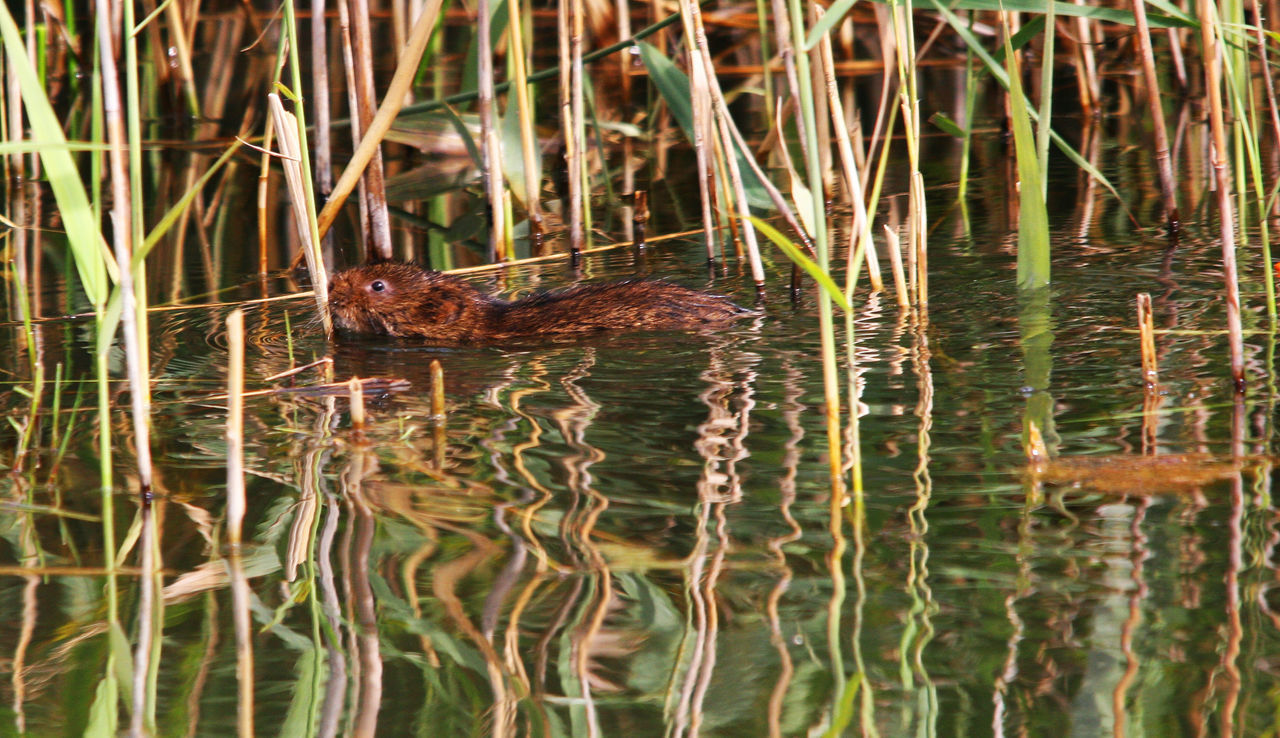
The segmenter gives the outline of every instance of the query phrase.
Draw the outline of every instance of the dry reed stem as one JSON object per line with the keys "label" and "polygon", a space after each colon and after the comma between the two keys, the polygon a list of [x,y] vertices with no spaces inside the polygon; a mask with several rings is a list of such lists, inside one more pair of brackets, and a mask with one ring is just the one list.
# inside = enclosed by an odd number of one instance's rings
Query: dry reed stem
{"label": "dry reed stem", "polygon": [[494,120],[494,77],[490,9],[490,0],[478,0],[476,5],[477,19],[476,37],[477,43],[477,81],[478,89],[477,106],[480,124],[481,150],[481,173],[488,200],[490,221],[488,244],[490,261],[504,260],[509,255],[506,242],[504,183],[501,141]]}
{"label": "dry reed stem", "polygon": [[433,458],[436,469],[444,469],[447,446],[447,418],[445,400],[444,371],[440,362],[433,359],[429,367],[431,385],[430,390],[430,408],[433,424]]}
{"label": "dry reed stem", "polygon": [[[783,62],[789,90],[789,100],[798,102],[800,98],[799,74],[797,69],[788,9],[785,0],[771,0],[772,13],[778,47],[778,54]],[[792,104],[791,108],[801,149],[807,157],[808,140],[802,114],[798,104]],[[780,115],[779,109],[783,106],[779,105],[775,109],[775,115]],[[779,131],[783,130],[779,123]]]}
{"label": "dry reed stem", "polygon": [[99,35],[99,61],[101,68],[102,103],[109,146],[107,156],[113,202],[112,216],[114,257],[118,268],[118,284],[122,305],[120,321],[124,332],[126,361],[130,390],[131,410],[140,493],[144,498],[152,492],[152,464],[149,437],[150,380],[145,371],[146,362],[144,356],[148,348],[140,343],[139,316],[145,321],[145,312],[139,310],[134,288],[130,176],[125,157],[127,142],[122,102],[118,81],[118,69],[111,42],[109,0],[97,0],[97,28]]}
{"label": "dry reed stem", "polygon": [[[520,0],[508,0],[509,18],[507,30],[509,50],[521,140],[521,150],[524,172],[525,208],[529,218],[532,233],[541,233],[543,220],[540,199],[541,186],[540,177],[540,149],[536,139],[533,118],[533,104],[530,98],[522,19]],[[619,37],[626,38],[630,36],[629,32]]]}
{"label": "dry reed stem", "polygon": [[381,142],[403,105],[406,95],[411,87],[440,9],[442,0],[428,0],[411,31],[408,44],[401,50],[394,75],[376,115],[366,128],[363,136],[324,207],[317,217],[319,235],[322,239],[332,225],[343,205],[360,179],[363,170],[378,151]]}
{"label": "dry reed stem", "polygon": [[650,215],[647,200],[647,190],[636,190],[633,198],[632,227],[632,240],[636,249],[643,249],[646,245],[646,225]]}
{"label": "dry reed stem", "polygon": [[302,152],[298,136],[298,126],[296,118],[284,109],[277,94],[268,95],[270,110],[282,155],[281,162],[290,194],[296,229],[301,242],[313,283],[318,312],[327,337],[333,334],[332,320],[328,308],[328,278],[323,259],[319,253],[319,234],[312,231],[312,220],[306,209],[309,197],[303,178],[301,167]]}
{"label": "dry reed stem", "polygon": [[1158,386],[1158,359],[1155,347],[1153,315],[1151,298],[1149,293],[1139,293],[1136,299],[1137,320],[1140,337],[1142,373],[1144,382],[1148,391],[1152,391]]}
{"label": "dry reed stem", "polygon": [[[362,131],[368,122],[360,113],[361,107],[357,65],[351,22],[351,13],[347,0],[336,0],[338,15],[339,38],[341,43],[342,63],[346,84],[347,106],[350,113],[349,121],[350,125],[349,133],[353,147],[358,146]],[[374,252],[371,236],[371,220],[369,212],[369,181],[362,170],[357,186],[356,206],[359,225],[358,237],[366,247],[368,255],[372,257]],[[380,149],[371,156],[369,167],[374,166],[372,160],[380,157]]]}
{"label": "dry reed stem", "polygon": [[883,226],[895,284],[895,291],[897,303],[902,309],[910,306],[910,292],[906,282],[899,239],[896,230],[887,225]]}
{"label": "dry reed stem", "polygon": [[[755,174],[779,213],[786,221],[810,255],[814,255],[814,249],[809,235],[786,200],[752,155],[747,154],[742,157]],[[751,151],[737,127],[730,122],[729,131],[739,149],[746,153]],[[780,135],[781,115],[775,108],[775,118],[778,122],[779,128],[771,129],[768,136]],[[724,100],[722,96],[718,100],[719,104],[727,108]],[[787,150],[779,149],[785,156]]]}
{"label": "dry reed stem", "polygon": [[232,599],[232,616],[236,635],[237,715],[237,733],[240,738],[255,738],[254,720],[254,666],[253,635],[250,611],[251,597],[239,550],[233,550],[226,559]]}
{"label": "dry reed stem", "polygon": [[159,655],[156,650],[157,622],[162,623],[157,606],[163,608],[163,600],[158,602],[155,596],[157,575],[156,512],[149,499],[144,498],[140,510],[141,521],[138,546],[142,573],[138,582],[137,627],[133,665],[132,708],[130,734],[134,736],[147,736],[147,726],[154,723],[154,693],[147,688],[152,671],[152,655]]}
{"label": "dry reed stem", "polygon": [[351,428],[358,432],[364,428],[366,419],[362,381],[357,377],[353,376],[347,383],[350,402]]}
{"label": "dry reed stem", "polygon": [[[356,105],[352,112],[353,124],[358,119],[360,132],[367,131],[377,108],[372,62],[374,53],[371,38],[369,1],[363,0],[338,0],[339,6],[350,1],[353,24],[352,49],[354,56],[354,92]],[[382,259],[390,259],[393,255],[385,188],[385,177],[380,146],[373,153],[363,175],[369,231],[366,235],[372,241],[366,244],[368,253]],[[353,140],[353,146],[359,142]]]}
{"label": "dry reed stem", "polygon": [[567,79],[562,73],[562,105],[566,164],[568,168],[568,187],[570,199],[569,228],[569,248],[575,259],[585,245],[585,214],[586,205],[584,156],[585,138],[584,70],[582,56],[585,11],[582,0],[562,0],[561,5],[564,9],[561,48],[561,64],[568,67]]}
{"label": "dry reed stem", "polygon": [[[764,271],[755,230],[750,221],[750,208],[742,178],[734,143],[735,137],[730,131],[736,128],[729,111],[717,78],[714,74],[707,74],[707,90],[711,96],[719,132],[719,143],[723,151],[726,171],[730,184],[727,194],[731,194],[736,207],[741,234],[746,243],[747,254],[757,292],[763,291],[765,279]],[[695,44],[703,63],[703,70],[715,70],[700,9],[696,3],[690,3],[691,13],[687,29],[692,31]],[[750,150],[745,146],[741,146],[744,158],[748,158]]]}
{"label": "dry reed stem", "polygon": [[332,139],[329,82],[327,25],[324,16],[325,0],[312,0],[310,24],[312,87],[310,96],[313,104],[312,117],[315,127],[315,136],[312,145],[315,157],[315,168],[316,196],[322,200],[328,197],[333,187]]}
{"label": "dry reed stem", "polygon": [[863,197],[863,189],[860,183],[855,153],[845,124],[845,113],[840,97],[834,70],[834,61],[829,35],[824,35],[819,44],[821,68],[832,124],[835,131],[841,165],[848,199],[854,211],[854,221],[850,230],[849,263],[850,282],[856,276],[859,265],[853,263],[859,242],[863,243],[863,252],[872,289],[881,292],[884,287],[874,243],[871,237],[871,227]]}
{"label": "dry reed stem", "polygon": [[[1077,36],[1076,44],[1082,69],[1078,76],[1082,108],[1086,114],[1092,114],[1097,107],[1101,98],[1100,85],[1093,40],[1093,27],[1084,16],[1076,16]],[[1076,5],[1086,6],[1085,0],[1074,0]]]}
{"label": "dry reed stem", "polygon": [[234,548],[240,545],[246,506],[243,465],[244,457],[243,413],[244,371],[244,357],[245,353],[243,311],[237,307],[227,316],[228,362],[227,420],[225,436],[227,441],[227,468],[226,537],[229,544]]}
{"label": "dry reed stem", "polygon": [[[1272,128],[1273,144],[1280,145],[1280,106],[1277,102],[1277,98],[1270,64],[1267,51],[1267,44],[1262,25],[1260,22],[1253,25],[1264,89],[1268,104]],[[1264,18],[1258,0],[1252,0],[1252,5],[1254,18]],[[1280,199],[1277,199],[1276,207],[1280,207]],[[1273,213],[1280,212],[1273,209]]]}
{"label": "dry reed stem", "polygon": [[445,397],[443,368],[439,361],[433,359],[429,367],[431,382],[430,406],[433,417],[440,418],[445,418]]}
{"label": "dry reed stem", "polygon": [[1209,113],[1212,136],[1212,145],[1210,151],[1211,167],[1215,178],[1220,224],[1219,238],[1223,256],[1224,289],[1226,299],[1228,335],[1231,371],[1233,386],[1238,393],[1245,390],[1244,362],[1239,290],[1235,252],[1235,224],[1232,202],[1231,176],[1228,170],[1228,149],[1222,96],[1221,63],[1216,9],[1209,0],[1197,0],[1196,9],[1200,24],[1206,88],[1209,98]]}
{"label": "dry reed stem", "polygon": [[[266,116],[262,141],[263,154],[261,160],[257,183],[257,224],[260,272],[264,273],[269,262],[268,251],[269,225],[270,213],[268,205],[272,200],[270,189],[274,180],[271,176],[271,157],[267,152],[271,151],[275,135],[275,124],[268,105],[268,112]],[[282,53],[277,56],[271,79],[279,80],[289,55]],[[308,251],[300,248],[292,267],[296,268]]]}
{"label": "dry reed stem", "polygon": [[697,51],[694,30],[691,18],[695,11],[691,0],[681,0],[681,16],[686,40],[693,122],[693,144],[695,151],[706,255],[709,264],[714,263],[716,258],[716,247],[715,228],[712,213],[712,153],[709,147],[714,146],[711,115],[712,108],[708,77],[711,71],[705,67],[705,58]]}
{"label": "dry reed stem", "polygon": [[[635,173],[638,163],[634,155],[634,138],[628,135],[623,137],[621,144],[621,156],[623,172],[621,193],[623,202],[622,210],[624,237],[635,241],[633,201],[629,197],[635,193]],[[630,73],[634,60],[629,51],[617,55],[618,71],[620,78],[620,109],[622,120],[634,120],[635,110],[632,94],[632,82]],[[632,37],[629,0],[614,0],[614,13],[617,23],[618,38],[627,39]]]}
{"label": "dry reed stem", "polygon": [[923,309],[927,306],[929,293],[928,284],[928,266],[927,235],[928,225],[923,175],[918,169],[911,173],[911,192],[909,217],[913,234],[912,243],[915,249],[917,304]]}
{"label": "dry reed stem", "polygon": [[1179,219],[1171,157],[1148,23],[1145,8],[1145,0],[1131,0],[1135,17],[1139,55],[1147,90],[1147,101],[1154,131],[1155,156],[1165,208],[1166,220],[1171,227],[1175,227]]}
{"label": "dry reed stem", "polygon": [[166,51],[171,50],[176,60],[182,84],[192,109],[191,114],[201,116],[201,107],[196,103],[197,97],[194,73],[191,58],[191,51],[186,28],[182,18],[182,10],[179,3],[168,3],[164,7],[169,26],[171,43],[157,46]]}

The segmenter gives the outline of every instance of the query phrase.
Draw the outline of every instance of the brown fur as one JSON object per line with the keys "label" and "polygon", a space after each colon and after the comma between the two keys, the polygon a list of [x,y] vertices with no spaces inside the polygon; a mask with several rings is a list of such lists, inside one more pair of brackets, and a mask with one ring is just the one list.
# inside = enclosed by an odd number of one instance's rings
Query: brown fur
{"label": "brown fur", "polygon": [[336,273],[330,283],[329,305],[338,328],[355,333],[420,338],[449,343],[480,342],[527,337],[619,330],[693,329],[725,323],[748,313],[723,296],[698,291],[663,281],[637,280],[580,286],[554,292],[539,293],[511,302],[488,295],[461,279],[406,263],[380,262]]}

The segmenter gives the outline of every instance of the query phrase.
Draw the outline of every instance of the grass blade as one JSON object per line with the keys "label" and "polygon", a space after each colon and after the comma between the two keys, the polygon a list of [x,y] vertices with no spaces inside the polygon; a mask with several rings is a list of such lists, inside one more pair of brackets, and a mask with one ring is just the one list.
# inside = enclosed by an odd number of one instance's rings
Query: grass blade
{"label": "grass blade", "polygon": [[27,57],[19,30],[6,4],[0,13],[0,34],[10,68],[17,78],[30,123],[32,139],[41,144],[53,144],[48,148],[42,147],[39,152],[64,225],[70,246],[85,293],[96,308],[101,308],[107,300],[108,282],[104,243],[77,168],[70,154],[62,127],[47,98],[36,71]]}

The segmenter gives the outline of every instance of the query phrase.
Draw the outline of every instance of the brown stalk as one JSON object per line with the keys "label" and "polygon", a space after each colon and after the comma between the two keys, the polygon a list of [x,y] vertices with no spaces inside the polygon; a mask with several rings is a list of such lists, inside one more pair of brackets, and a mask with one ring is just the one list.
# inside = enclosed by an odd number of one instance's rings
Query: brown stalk
{"label": "brown stalk", "polygon": [[[539,240],[543,229],[540,199],[540,150],[534,131],[532,102],[530,98],[530,88],[527,82],[527,63],[524,42],[523,17],[519,0],[509,0],[508,5],[509,18],[507,31],[509,43],[513,82],[521,135],[521,150],[524,170],[525,206],[530,222],[531,232]],[[628,38],[629,34],[620,37]]]}
{"label": "brown stalk", "polygon": [[243,407],[244,375],[244,334],[243,311],[237,307],[227,317],[228,362],[227,421],[225,436],[227,441],[227,474],[226,535],[228,543],[234,548],[241,544],[242,527],[246,506],[243,465],[244,460]]}
{"label": "brown stalk", "polygon": [[254,656],[250,609],[251,597],[241,556],[238,550],[233,549],[226,559],[232,598],[232,615],[235,631],[236,655],[236,670],[238,691],[236,703],[237,715],[237,735],[241,738],[251,738],[255,737],[254,718]]}
{"label": "brown stalk", "polygon": [[303,245],[302,252],[305,256],[312,281],[318,312],[327,337],[333,334],[332,320],[328,308],[328,279],[325,264],[318,251],[319,234],[313,231],[310,217],[307,211],[307,192],[304,185],[300,162],[302,157],[297,120],[292,114],[285,111],[277,94],[268,95],[271,119],[276,130],[281,154],[281,163],[288,187],[298,238]]}
{"label": "brown stalk", "polygon": [[[1093,41],[1093,27],[1087,19],[1081,16],[1076,18],[1077,34],[1076,44],[1079,62],[1078,78],[1080,99],[1083,110],[1088,114],[1092,114],[1097,107],[1101,98],[1099,79]],[[1074,0],[1076,5],[1086,6],[1085,0]]]}
{"label": "brown stalk", "polygon": [[[359,119],[359,131],[367,131],[377,108],[372,65],[373,55],[370,26],[370,9],[368,0],[339,0],[340,6],[349,1],[353,24],[352,45],[354,56],[354,90],[356,105],[352,112],[353,122],[353,135],[357,135],[354,120]],[[391,259],[393,254],[386,200],[384,173],[381,152],[379,148],[373,155],[363,175],[369,220],[369,241],[366,245],[367,253],[372,257]],[[354,146],[359,139],[353,139]]]}
{"label": "brown stalk", "polygon": [[1183,38],[1182,29],[1177,27],[1166,28],[1169,41],[1169,53],[1173,66],[1174,76],[1179,90],[1185,93],[1188,88],[1188,80],[1183,53]]}
{"label": "brown stalk", "polygon": [[[1268,103],[1272,128],[1273,140],[1276,145],[1280,145],[1280,106],[1278,106],[1274,82],[1268,57],[1266,40],[1262,25],[1259,21],[1253,25],[1263,82],[1263,87]],[[1252,5],[1254,18],[1259,19],[1263,18],[1262,11],[1258,0],[1252,0]],[[1276,205],[1280,208],[1280,200]]]}
{"label": "brown stalk", "polygon": [[[890,100],[897,95],[897,86],[902,83],[895,76],[891,79],[882,74],[880,98],[877,107],[876,118],[867,147],[867,153],[860,174],[865,196],[872,185],[871,169],[873,160],[872,152],[880,145],[879,157],[882,171],[892,142],[892,137],[884,132],[890,124],[890,118],[897,110],[890,108]],[[891,29],[891,20],[884,5],[877,3],[874,7],[882,57],[880,63],[883,69],[889,69],[897,52],[897,41]]]}
{"label": "brown stalk", "polygon": [[[795,50],[792,44],[792,33],[790,27],[789,14],[784,0],[771,0],[771,4],[778,54],[783,62],[786,77],[788,82],[789,98],[798,101],[800,88],[798,72],[795,61]],[[799,105],[791,105],[799,142],[807,158],[807,137]]]}
{"label": "brown stalk", "polygon": [[[731,130],[736,128],[727,108],[719,82],[714,74],[707,74],[707,84],[719,129],[719,141],[723,150],[729,186],[725,191],[731,193],[735,204],[742,237],[745,241],[748,259],[751,267],[753,280],[758,293],[763,292],[765,276],[755,230],[749,219],[750,209],[736,153],[735,138]],[[687,2],[690,8],[686,30],[692,30],[692,38],[703,63],[703,70],[715,70],[700,9],[697,3]],[[749,158],[750,149],[745,146],[740,146],[745,158]]]}
{"label": "brown stalk", "polygon": [[889,254],[891,266],[894,278],[897,303],[901,308],[907,308],[910,304],[909,290],[906,282],[899,239],[896,230],[887,225],[883,226],[885,232],[886,244]]}
{"label": "brown stalk", "polygon": [[366,421],[363,387],[361,380],[357,377],[353,376],[348,382],[348,389],[350,404],[350,412],[352,429],[358,431],[363,429]]}
{"label": "brown stalk", "polygon": [[[689,75],[693,117],[693,144],[695,150],[706,254],[708,264],[714,264],[716,257],[716,240],[712,209],[713,194],[711,161],[713,154],[711,148],[714,144],[711,126],[711,106],[708,77],[710,71],[704,66],[705,61],[693,43],[689,43],[688,58]],[[694,39],[691,17],[693,3],[689,0],[681,0],[681,11],[686,39]]]}
{"label": "brown stalk", "polygon": [[357,184],[363,170],[377,152],[381,142],[404,103],[405,97],[411,86],[438,15],[442,0],[428,0],[411,31],[408,44],[401,50],[396,69],[383,101],[376,114],[365,130],[364,135],[334,188],[331,196],[317,217],[319,234],[322,238],[328,231],[345,201]]}
{"label": "brown stalk", "polygon": [[129,175],[125,154],[127,143],[115,48],[110,41],[111,31],[107,20],[111,15],[110,0],[96,0],[103,108],[109,147],[107,157],[113,201],[112,217],[114,257],[118,266],[120,295],[122,299],[121,322],[123,328],[140,494],[144,499],[152,493],[152,465],[149,440],[150,420],[148,411],[150,392],[149,378],[144,372],[143,352],[147,349],[140,343],[132,258],[132,226]]}
{"label": "brown stalk", "polygon": [[[361,139],[361,135],[366,123],[358,113],[360,105],[357,87],[357,77],[353,35],[348,0],[337,0],[339,23],[339,30],[346,83],[347,102],[351,117],[350,124],[350,134],[352,138],[352,145],[356,146]],[[368,182],[363,171],[358,179],[356,202],[359,222],[359,236],[368,246],[370,242],[369,235],[371,228],[369,211]],[[372,154],[371,159],[380,159],[380,149]]]}
{"label": "brown stalk", "polygon": [[917,303],[923,311],[928,304],[928,264],[927,237],[928,225],[924,183],[922,173],[917,169],[911,173],[911,196],[909,203],[910,232],[912,232],[912,242],[916,255],[915,261],[917,272],[916,286],[917,290]]}
{"label": "brown stalk", "polygon": [[632,238],[635,248],[642,249],[646,247],[646,224],[650,215],[647,203],[647,190],[638,190],[634,192],[632,215]]}
{"label": "brown stalk", "polygon": [[1208,96],[1212,141],[1210,161],[1215,180],[1220,223],[1219,237],[1222,251],[1231,373],[1233,385],[1238,394],[1246,388],[1239,289],[1235,253],[1235,227],[1232,200],[1231,176],[1228,170],[1228,149],[1221,86],[1221,65],[1216,11],[1208,0],[1197,0],[1196,5],[1198,19],[1201,25],[1202,55]]}
{"label": "brown stalk", "polygon": [[171,49],[177,61],[179,74],[193,115],[201,116],[201,109],[197,102],[198,98],[194,79],[189,38],[182,16],[181,5],[172,1],[165,6],[165,13],[170,33],[170,43],[161,47],[166,50]]}
{"label": "brown stalk", "polygon": [[480,123],[481,149],[481,170],[488,199],[490,222],[488,245],[490,261],[505,260],[508,256],[505,235],[505,217],[502,156],[501,143],[494,121],[494,73],[489,0],[478,0],[476,7],[477,17],[477,79],[478,91],[477,104]]}
{"label": "brown stalk", "polygon": [[1158,360],[1155,347],[1153,314],[1152,309],[1152,302],[1149,293],[1139,293],[1136,299],[1137,316],[1141,350],[1141,360],[1143,379],[1148,391],[1154,390],[1158,383]]}
{"label": "brown stalk", "polygon": [[[314,177],[316,190],[314,195],[322,201],[327,199],[333,188],[333,175],[331,113],[328,49],[328,38],[325,16],[326,0],[312,0],[310,23],[312,97],[312,117],[315,127],[315,136],[312,143],[315,159]],[[325,243],[332,240],[327,233],[324,238]],[[265,264],[260,264],[261,271],[265,272]]]}
{"label": "brown stalk", "polygon": [[1147,99],[1154,131],[1155,160],[1157,165],[1167,224],[1172,229],[1176,229],[1179,220],[1171,157],[1148,23],[1145,8],[1145,0],[1132,0],[1140,59],[1147,90]]}
{"label": "brown stalk", "polygon": [[560,21],[561,105],[569,197],[569,249],[576,259],[584,245],[584,224],[585,206],[583,152],[584,114],[582,44],[584,29],[582,0],[564,0],[560,5]]}
{"label": "brown stalk", "polygon": [[[633,154],[634,142],[631,136],[623,136],[621,154],[623,169],[622,191],[624,239],[636,241],[634,226],[636,220],[633,197],[635,193],[635,158]],[[625,120],[633,120],[632,86],[630,72],[633,62],[631,54],[623,53],[617,55],[621,105],[621,117]],[[614,12],[616,17],[618,38],[622,39],[631,38],[630,8],[628,0],[614,0]]]}
{"label": "brown stalk", "polygon": [[[813,193],[815,197],[826,198],[833,189],[835,178],[832,157],[832,135],[831,128],[826,122],[830,120],[830,115],[827,96],[820,93],[824,86],[823,75],[823,67],[820,50],[816,46],[808,52],[811,89],[813,90],[813,104],[819,164],[823,186],[823,193]],[[806,13],[808,17],[806,21],[810,26],[817,22],[817,3],[809,3]]]}
{"label": "brown stalk", "polygon": [[445,400],[444,375],[442,366],[438,360],[432,360],[429,368],[431,380],[430,399],[430,405],[434,431],[433,438],[435,468],[441,470],[444,466],[447,443],[447,420]]}
{"label": "brown stalk", "polygon": [[[256,204],[259,257],[260,266],[268,263],[270,213],[274,212],[274,208],[268,208],[274,180],[271,176],[271,156],[267,152],[271,151],[275,134],[275,124],[270,109],[266,116],[262,141],[263,152],[260,163],[257,184],[257,200]],[[275,60],[271,76],[271,80],[279,80],[284,66],[288,58],[287,54],[279,54]],[[296,268],[307,252],[305,248],[298,251],[291,268]]]}
{"label": "brown stalk", "polygon": [[871,228],[859,179],[855,156],[845,122],[845,115],[834,72],[834,62],[829,34],[824,36],[819,43],[821,70],[833,127],[835,132],[848,200],[854,211],[854,220],[850,230],[849,265],[848,271],[851,283],[856,276],[859,265],[853,263],[859,242],[863,245],[863,252],[872,289],[881,292],[884,288],[876,252],[871,236]]}

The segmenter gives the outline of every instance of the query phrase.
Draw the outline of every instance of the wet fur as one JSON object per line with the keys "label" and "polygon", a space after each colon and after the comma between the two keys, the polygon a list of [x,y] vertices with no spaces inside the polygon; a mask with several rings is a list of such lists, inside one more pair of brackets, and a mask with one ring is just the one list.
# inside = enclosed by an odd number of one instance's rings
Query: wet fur
{"label": "wet fur", "polygon": [[579,286],[552,292],[537,293],[513,302],[487,295],[462,279],[401,262],[381,262],[339,272],[331,279],[329,303],[336,325],[347,332],[423,339],[452,343],[471,343],[540,336],[625,330],[693,329],[723,324],[748,313],[723,296],[699,291],[663,281],[637,280]]}

